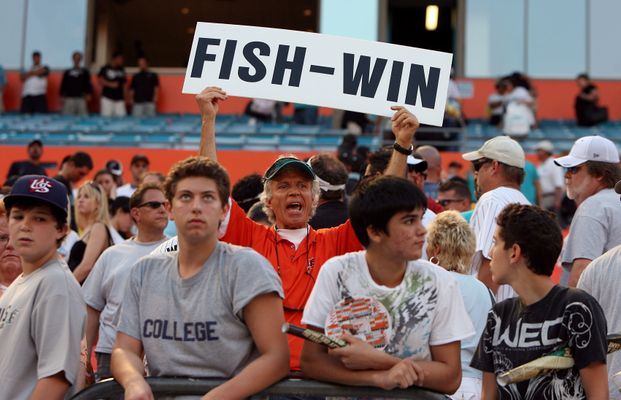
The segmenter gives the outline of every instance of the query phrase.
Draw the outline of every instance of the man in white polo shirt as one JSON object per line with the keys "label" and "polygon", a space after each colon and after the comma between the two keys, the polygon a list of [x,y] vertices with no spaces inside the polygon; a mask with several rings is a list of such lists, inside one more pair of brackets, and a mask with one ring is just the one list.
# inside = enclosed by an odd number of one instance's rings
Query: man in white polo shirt
{"label": "man in white polo shirt", "polygon": [[22,72],[21,79],[23,83],[22,94],[22,100],[20,112],[25,113],[47,113],[47,81],[49,73],[49,68],[41,64],[41,54],[38,50],[32,53],[33,65],[30,70]]}
{"label": "man in white polo shirt", "polygon": [[493,246],[493,237],[496,226],[496,218],[508,204],[517,203],[527,205],[531,204],[519,190],[524,177],[525,155],[523,150],[519,143],[507,136],[498,136],[485,142],[481,148],[473,152],[464,154],[463,158],[473,163],[476,184],[478,192],[482,194],[473,212],[470,223],[476,237],[476,252],[473,258],[472,273],[477,274],[479,279],[489,287],[496,296],[497,302],[515,296],[513,289],[508,285],[498,285],[492,279],[490,270],[491,250]]}
{"label": "man in white polo shirt", "polygon": [[565,241],[561,255],[561,262],[564,270],[561,276],[561,283],[575,288],[582,272],[593,260],[621,243],[621,209],[618,198],[613,189],[617,181],[621,180],[621,168],[619,164],[619,151],[613,142],[600,136],[589,136],[578,139],[574,144],[568,156],[555,159],[556,164],[565,168],[565,179],[567,196],[575,201],[578,208],[572,220],[569,233]]}

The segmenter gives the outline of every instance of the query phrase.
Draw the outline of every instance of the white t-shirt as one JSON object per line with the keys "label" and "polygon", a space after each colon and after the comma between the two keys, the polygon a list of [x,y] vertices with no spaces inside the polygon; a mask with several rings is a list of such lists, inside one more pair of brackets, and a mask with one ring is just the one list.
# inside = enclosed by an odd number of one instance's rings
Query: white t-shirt
{"label": "white t-shirt", "polygon": [[431,360],[430,346],[440,345],[462,340],[476,334],[467,313],[456,281],[447,271],[426,261],[418,260],[409,262],[403,280],[397,287],[391,288],[377,284],[370,275],[364,250],[335,257],[327,261],[320,271],[315,285],[307,303],[301,323],[324,328],[327,317],[338,302],[345,298],[371,297],[381,302],[388,312],[392,327],[391,333],[384,351],[400,358],[411,357],[418,360]]}
{"label": "white t-shirt", "polygon": [[[471,274],[478,275],[483,256],[487,259],[491,259],[490,252],[493,245],[493,236],[497,227],[496,218],[505,207],[509,204],[516,203],[530,205],[530,202],[526,198],[519,190],[508,187],[499,187],[483,194],[477,203],[474,210],[470,221],[470,225],[476,237],[476,251],[474,256],[471,270]],[[515,293],[509,285],[501,285],[496,296],[498,302],[511,297],[515,297]]]}
{"label": "white t-shirt", "polygon": [[166,239],[148,243],[141,243],[132,238],[120,244],[108,248],[101,254],[83,285],[82,289],[87,305],[100,312],[99,340],[96,347],[97,352],[110,354],[116,337],[116,328],[118,321],[118,312],[122,303],[129,274],[132,266],[142,257],[149,254]]}
{"label": "white t-shirt", "polygon": [[[602,307],[607,323],[609,333],[617,333],[621,332],[621,303],[617,294],[619,283],[621,280],[621,245],[610,250],[601,256],[592,261],[589,265],[583,272],[580,277],[577,287],[587,292],[595,298]],[[609,391],[611,400],[621,400],[621,393],[614,383],[612,379],[615,373],[621,371],[621,352],[608,353],[607,360]]]}
{"label": "white t-shirt", "polygon": [[111,225],[107,227],[114,245],[120,244],[123,243],[126,239],[122,237],[118,231]]}
{"label": "white t-shirt", "polygon": [[510,94],[505,95],[505,103],[507,104],[513,101],[520,101],[530,103],[533,101],[533,98],[528,90],[523,87],[515,87]]}
{"label": "white t-shirt", "polygon": [[[488,105],[490,105],[490,114],[493,115],[501,115],[504,113],[504,109],[503,104],[505,100],[505,96],[497,93],[492,93],[488,98]],[[495,107],[491,107],[490,103],[499,103],[499,105]]]}
{"label": "white t-shirt", "polygon": [[133,187],[131,183],[127,183],[117,189],[117,197],[125,196],[126,197],[131,197],[132,194],[136,191],[137,187]]}
{"label": "white t-shirt", "polygon": [[564,170],[554,163],[553,157],[549,157],[537,168],[542,192],[542,195],[553,194],[557,188],[564,188]]}
{"label": "white t-shirt", "polygon": [[[42,76],[31,76],[26,79],[23,84],[22,97],[29,96],[35,96],[46,95],[47,91],[47,74]],[[47,68],[40,65],[38,66],[33,66],[30,70],[36,70],[40,68]]]}

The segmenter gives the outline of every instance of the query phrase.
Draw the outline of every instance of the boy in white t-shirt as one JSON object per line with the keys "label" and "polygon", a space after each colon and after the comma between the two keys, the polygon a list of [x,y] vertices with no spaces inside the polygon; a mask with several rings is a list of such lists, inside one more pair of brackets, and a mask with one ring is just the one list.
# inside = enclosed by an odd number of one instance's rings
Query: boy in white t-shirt
{"label": "boy in white t-shirt", "polygon": [[416,385],[444,393],[454,393],[461,383],[460,341],[474,334],[474,329],[465,309],[457,284],[448,272],[420,259],[426,231],[422,224],[422,218],[426,205],[426,198],[422,191],[405,179],[385,175],[373,181],[356,195],[350,205],[350,218],[355,233],[366,250],[333,258],[323,266],[304,312],[302,322],[316,330],[323,331],[328,327],[326,322],[335,306],[342,301],[365,301],[371,298],[379,311],[374,316],[376,320],[384,318],[390,327],[378,341],[383,351],[360,339],[346,335],[342,337],[349,345],[332,351],[318,344],[305,341],[301,363],[303,373],[311,378],[343,384],[377,386],[388,390]]}

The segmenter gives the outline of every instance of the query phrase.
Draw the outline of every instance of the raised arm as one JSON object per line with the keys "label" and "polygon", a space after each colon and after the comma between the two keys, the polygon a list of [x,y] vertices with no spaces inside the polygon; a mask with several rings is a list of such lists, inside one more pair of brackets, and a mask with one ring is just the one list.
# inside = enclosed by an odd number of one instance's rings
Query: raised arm
{"label": "raised arm", "polygon": [[[396,111],[392,118],[392,130],[395,137],[395,144],[405,149],[411,149],[414,136],[419,126],[419,122],[415,116],[402,106],[394,106],[390,108]],[[390,175],[402,177],[405,177],[407,161],[407,155],[401,153],[395,150],[393,152],[387,168],[384,175]]]}
{"label": "raised arm", "polygon": [[196,96],[196,100],[201,114],[201,138],[199,151],[199,155],[207,157],[217,162],[215,134],[215,128],[216,118],[219,107],[219,102],[228,98],[227,94],[221,88],[215,87],[208,87]]}

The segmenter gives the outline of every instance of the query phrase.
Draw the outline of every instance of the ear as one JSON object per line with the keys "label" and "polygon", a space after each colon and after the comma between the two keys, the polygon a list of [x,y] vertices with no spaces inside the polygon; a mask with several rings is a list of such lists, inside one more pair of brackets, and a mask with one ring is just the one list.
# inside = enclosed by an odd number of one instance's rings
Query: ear
{"label": "ear", "polygon": [[379,232],[376,228],[370,225],[366,227],[367,234],[370,240],[370,242],[374,243],[378,243],[381,241],[381,237],[383,233],[384,232]]}
{"label": "ear", "polygon": [[230,204],[228,200],[225,205],[222,208],[222,215],[220,219],[221,224],[222,223],[226,217],[226,216],[228,213],[230,208]]}
{"label": "ear", "polygon": [[515,243],[511,246],[510,261],[511,263],[515,264],[519,262],[522,257],[522,253],[521,248],[517,243]]}
{"label": "ear", "polygon": [[437,256],[440,252],[438,246],[432,246],[428,244],[427,248],[426,249],[427,256],[431,257],[433,256]]}
{"label": "ear", "polygon": [[130,215],[134,221],[138,221],[137,220],[139,213],[139,209],[137,208],[131,208],[130,211]]}
{"label": "ear", "polygon": [[165,209],[168,215],[168,219],[172,221],[174,221],[174,219],[172,211],[172,201],[167,201],[165,204]]}
{"label": "ear", "polygon": [[56,239],[64,239],[67,235],[69,231],[69,227],[68,224],[64,224],[62,227],[57,229],[57,232]]}

